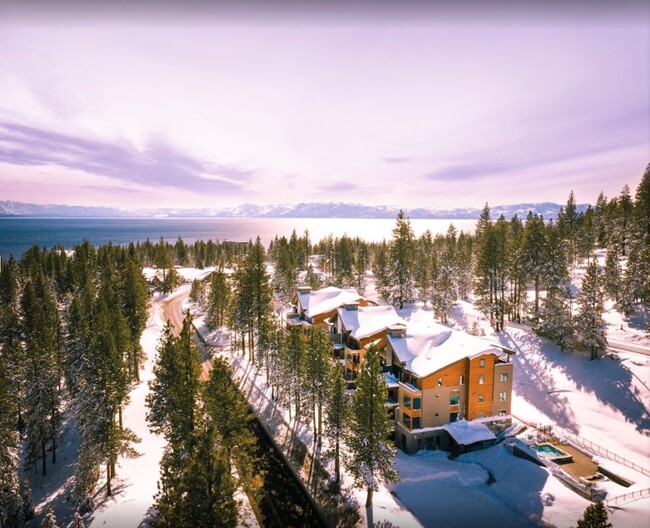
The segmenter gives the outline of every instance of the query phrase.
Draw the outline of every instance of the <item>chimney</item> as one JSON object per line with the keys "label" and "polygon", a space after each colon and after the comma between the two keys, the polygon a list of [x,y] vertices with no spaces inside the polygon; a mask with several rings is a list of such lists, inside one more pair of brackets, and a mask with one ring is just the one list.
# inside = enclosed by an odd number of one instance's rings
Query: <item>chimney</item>
{"label": "chimney", "polygon": [[356,301],[353,302],[345,303],[343,306],[346,311],[358,311],[359,305],[360,304]]}
{"label": "chimney", "polygon": [[400,338],[405,337],[406,333],[406,326],[399,324],[395,324],[397,325],[392,325],[387,327],[388,333],[392,338]]}
{"label": "chimney", "polygon": [[299,286],[298,289],[298,293],[301,294],[307,294],[311,293],[311,287],[307,286]]}

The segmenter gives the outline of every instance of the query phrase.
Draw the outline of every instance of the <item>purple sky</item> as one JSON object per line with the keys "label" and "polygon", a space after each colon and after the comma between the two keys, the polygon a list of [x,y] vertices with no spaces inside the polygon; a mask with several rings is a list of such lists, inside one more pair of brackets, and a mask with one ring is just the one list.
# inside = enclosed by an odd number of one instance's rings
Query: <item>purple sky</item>
{"label": "purple sky", "polygon": [[600,191],[613,198],[627,183],[634,191],[650,158],[650,4],[635,1],[541,2],[357,2],[354,9],[341,2],[299,4],[288,2],[182,2],[175,8],[147,1],[129,8],[116,1],[103,8],[87,7],[94,2],[41,2],[5,0],[0,6],[0,200],[130,207],[176,206],[194,207],[310,201],[340,201],[413,207],[462,207],[540,201],[564,202],[572,189],[579,202],[594,202]]}

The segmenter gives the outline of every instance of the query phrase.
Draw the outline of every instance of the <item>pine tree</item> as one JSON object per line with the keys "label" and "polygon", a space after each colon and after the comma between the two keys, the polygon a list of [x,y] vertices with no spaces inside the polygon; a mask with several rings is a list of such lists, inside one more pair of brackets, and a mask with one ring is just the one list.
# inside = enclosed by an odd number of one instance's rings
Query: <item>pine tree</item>
{"label": "pine tree", "polygon": [[129,346],[127,350],[127,366],[131,379],[138,383],[140,382],[139,368],[144,356],[140,343],[140,339],[145,328],[148,316],[148,291],[146,281],[143,276],[141,264],[131,258],[126,261],[122,282],[121,301],[122,311],[129,328]]}
{"label": "pine tree", "polygon": [[150,391],[146,398],[146,404],[149,410],[147,419],[153,431],[158,433],[162,432],[174,452],[179,452],[186,446],[193,434],[195,426],[196,410],[200,384],[199,379],[200,365],[196,348],[192,341],[191,318],[188,313],[183,322],[183,327],[179,336],[174,337],[169,323],[165,326],[158,349],[158,357],[153,370],[155,377],[149,383]]}
{"label": "pine tree", "polygon": [[23,337],[25,345],[27,366],[26,403],[27,461],[34,464],[41,457],[43,475],[47,474],[46,449],[48,442],[52,441],[52,461],[56,462],[56,442],[60,434],[61,421],[59,385],[60,381],[58,359],[60,325],[55,297],[42,271],[39,268],[24,289],[21,304],[23,316]]}
{"label": "pine tree", "polygon": [[587,507],[581,520],[578,519],[577,528],[612,528],[612,524],[608,522],[608,518],[607,511],[601,501],[599,501]]}
{"label": "pine tree", "polygon": [[83,518],[77,510],[74,515],[73,519],[67,528],[86,528],[85,522]]}
{"label": "pine tree", "polygon": [[593,261],[588,264],[586,273],[582,281],[580,298],[578,298],[579,312],[576,319],[577,337],[578,343],[583,347],[590,350],[592,360],[597,358],[599,351],[605,350],[607,343],[605,332],[605,325],[602,317],[603,309],[603,297],[600,274],[597,262]]}
{"label": "pine tree", "polygon": [[607,295],[614,300],[618,301],[621,289],[621,269],[617,252],[615,247],[610,247],[607,252],[603,278],[604,290]]}
{"label": "pine tree", "polygon": [[296,419],[305,418],[302,413],[304,397],[304,386],[303,381],[305,376],[306,366],[306,361],[305,344],[302,335],[301,328],[295,326],[290,328],[286,344],[286,352],[281,356],[283,376],[283,385],[287,392],[286,396],[289,404],[294,406]]}
{"label": "pine tree", "polygon": [[397,214],[395,226],[392,231],[393,237],[389,247],[389,277],[388,302],[402,309],[405,302],[413,302],[415,295],[415,283],[413,257],[414,253],[414,236],[410,221],[402,209]]}
{"label": "pine tree", "polygon": [[0,526],[17,526],[24,518],[21,500],[18,473],[19,458],[18,443],[19,439],[15,429],[16,413],[11,395],[8,386],[8,378],[5,367],[5,363],[2,351],[0,348]]}
{"label": "pine tree", "polygon": [[45,514],[41,524],[41,528],[59,528],[55,515],[51,506],[47,506]]}
{"label": "pine tree", "polygon": [[204,409],[210,423],[214,425],[228,470],[228,474],[232,472],[232,465],[236,466],[239,482],[234,483],[236,488],[241,483],[248,489],[252,491],[257,483],[253,476],[252,465],[256,444],[255,439],[248,427],[248,423],[253,419],[247,400],[231,380],[232,372],[226,361],[222,358],[215,358],[210,372],[210,376],[203,389]]}
{"label": "pine tree", "polygon": [[545,229],[543,218],[529,211],[526,221],[523,238],[522,256],[524,267],[524,272],[527,277],[533,280],[535,289],[535,314],[539,314],[540,304],[540,291],[544,265]]}
{"label": "pine tree", "polygon": [[337,361],[333,369],[331,369],[328,379],[328,386],[326,410],[325,425],[325,435],[329,441],[332,451],[329,455],[333,456],[335,464],[335,480],[337,484],[340,482],[340,472],[341,446],[348,424],[350,408],[346,391],[347,387],[344,377],[344,370],[342,364]]}
{"label": "pine tree", "polygon": [[326,334],[322,328],[317,327],[312,330],[306,355],[306,364],[304,382],[304,388],[307,402],[314,420],[314,433],[319,445],[321,445],[323,409],[325,403],[327,391],[327,380],[330,369],[330,355],[331,347]]}
{"label": "pine tree", "polygon": [[237,524],[237,505],[233,496],[234,487],[225,449],[219,443],[219,436],[212,423],[201,424],[196,436],[195,445],[184,462],[185,467],[181,475],[179,504],[177,506],[180,511],[179,520],[170,526],[192,526],[210,528],[234,528]]}
{"label": "pine tree", "polygon": [[373,492],[377,490],[379,481],[398,482],[398,475],[393,466],[394,462],[395,450],[388,438],[391,429],[391,425],[385,406],[388,396],[386,383],[382,373],[379,354],[375,346],[369,346],[357,380],[357,388],[353,398],[349,433],[347,439],[349,454],[346,460],[346,467],[353,477],[355,487],[367,489],[366,507],[373,507]]}
{"label": "pine tree", "polygon": [[206,323],[209,329],[213,330],[221,327],[225,325],[225,316],[227,308],[230,302],[230,290],[225,273],[221,269],[212,273],[210,283],[208,298],[208,304],[206,316]]}
{"label": "pine tree", "polygon": [[390,295],[390,271],[388,259],[388,250],[385,241],[376,247],[374,254],[372,265],[372,269],[375,281],[377,291],[384,302],[388,302]]}

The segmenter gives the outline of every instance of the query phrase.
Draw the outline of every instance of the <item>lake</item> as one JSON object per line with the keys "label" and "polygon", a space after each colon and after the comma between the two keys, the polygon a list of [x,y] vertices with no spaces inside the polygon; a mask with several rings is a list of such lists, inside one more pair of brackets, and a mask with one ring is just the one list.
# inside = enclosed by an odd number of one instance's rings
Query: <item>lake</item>
{"label": "lake", "polygon": [[[308,230],[312,244],[331,234],[337,238],[345,234],[351,237],[359,237],[367,241],[391,240],[395,219],[263,218],[119,218],[112,219],[96,218],[43,218],[7,217],[0,219],[0,255],[4,260],[12,253],[17,259],[34,244],[46,249],[61,243],[66,249],[85,240],[96,246],[107,243],[122,244],[150,239],[155,242],[162,236],[167,241],[174,242],[180,236],[187,244],[202,239],[246,241],[260,237],[266,247],[275,236],[290,236],[294,228],[299,236]],[[429,230],[434,234],[445,234],[451,222],[459,231],[474,232],[476,220],[413,219],[411,223],[416,237]]]}

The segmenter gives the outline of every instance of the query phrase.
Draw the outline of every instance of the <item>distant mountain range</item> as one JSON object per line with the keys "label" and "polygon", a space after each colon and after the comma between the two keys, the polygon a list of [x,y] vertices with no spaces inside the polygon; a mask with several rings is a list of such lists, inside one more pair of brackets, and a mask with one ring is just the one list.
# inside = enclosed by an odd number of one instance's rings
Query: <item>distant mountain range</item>
{"label": "distant mountain range", "polygon": [[[149,209],[129,209],[59,205],[43,205],[9,201],[0,201],[0,217],[7,217],[124,218],[133,217],[156,218],[154,217],[191,218],[217,217],[224,218],[395,218],[399,208],[390,206],[370,206],[348,203],[303,203],[287,205],[264,205],[246,204],[229,208],[205,208],[191,209],[171,208]],[[543,215],[545,219],[555,218],[562,205],[549,202],[506,205],[491,207],[491,217],[496,218],[502,214],[509,220],[516,214],[521,218],[525,218],[529,211]],[[465,208],[443,209],[415,208],[404,210],[411,219],[478,219],[481,208]],[[579,204],[578,211],[585,211],[589,204]]]}

